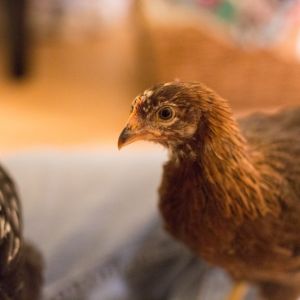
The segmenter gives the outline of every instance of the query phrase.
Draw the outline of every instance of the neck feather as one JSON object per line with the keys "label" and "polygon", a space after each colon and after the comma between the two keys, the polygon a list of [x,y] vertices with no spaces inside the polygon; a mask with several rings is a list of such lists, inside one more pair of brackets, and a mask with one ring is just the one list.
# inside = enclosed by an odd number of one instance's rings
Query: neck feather
{"label": "neck feather", "polygon": [[[277,214],[280,207],[270,191],[271,187],[265,184],[264,175],[269,176],[272,171],[267,168],[258,168],[254,161],[254,156],[260,155],[249,150],[247,143],[241,134],[237,124],[226,101],[221,98],[214,96],[213,103],[209,103],[210,109],[205,110],[201,117],[197,131],[192,139],[180,149],[181,153],[186,153],[180,157],[189,160],[193,160],[199,169],[199,184],[205,187],[205,200],[201,199],[201,201],[212,201],[215,205],[225,217],[234,216],[236,220],[241,220],[247,217],[253,219],[259,216],[263,216],[269,213]],[[184,164],[183,159],[177,158],[177,163]]]}

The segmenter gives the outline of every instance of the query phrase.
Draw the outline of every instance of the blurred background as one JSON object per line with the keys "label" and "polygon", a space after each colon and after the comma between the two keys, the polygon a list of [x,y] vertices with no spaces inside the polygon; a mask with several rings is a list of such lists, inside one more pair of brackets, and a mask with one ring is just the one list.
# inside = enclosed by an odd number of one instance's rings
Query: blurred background
{"label": "blurred background", "polygon": [[[0,148],[1,160],[17,183],[24,208],[25,235],[36,244],[43,254],[46,261],[44,299],[77,300],[145,300],[145,285],[155,294],[150,300],[198,299],[199,287],[193,274],[182,272],[182,285],[172,284],[174,274],[194,258],[176,249],[175,242],[160,231],[157,208],[157,187],[160,181],[162,162],[166,160],[165,153],[146,148],[141,151],[136,145],[119,153],[116,148],[118,136],[128,117],[131,102],[142,90],[158,82],[178,79],[186,81],[202,81],[229,100],[236,115],[240,116],[258,110],[273,111],[283,106],[300,104],[300,1],[289,0],[0,0]],[[218,271],[209,275],[212,285],[205,279],[201,289],[208,292],[206,299],[221,300],[230,285]],[[139,268],[136,272],[137,284],[132,284],[132,277],[123,271],[133,266]],[[122,267],[106,260],[113,254]],[[139,251],[145,256],[146,265],[140,264]],[[172,268],[160,269],[166,261],[172,264]],[[174,290],[170,298],[164,294]],[[161,282],[161,278],[172,278]]]}
{"label": "blurred background", "polygon": [[0,8],[0,152],[50,145],[67,147],[115,144],[119,132],[126,120],[132,99],[143,89],[159,81],[169,81],[174,79],[202,81],[216,90],[230,101],[236,113],[241,114],[255,110],[271,110],[283,105],[300,103],[300,6],[299,1],[289,0],[120,0],[1,0]]}

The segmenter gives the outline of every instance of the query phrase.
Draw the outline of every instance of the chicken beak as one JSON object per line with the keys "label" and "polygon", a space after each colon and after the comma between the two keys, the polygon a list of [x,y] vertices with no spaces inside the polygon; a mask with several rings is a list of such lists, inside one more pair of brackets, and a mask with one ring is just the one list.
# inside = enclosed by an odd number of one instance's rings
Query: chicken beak
{"label": "chicken beak", "polygon": [[122,130],[122,131],[119,137],[118,142],[118,148],[119,150],[126,145],[130,144],[129,143],[133,142],[134,135],[131,129],[127,126]]}
{"label": "chicken beak", "polygon": [[119,150],[125,146],[130,144],[137,140],[141,140],[142,139],[144,135],[142,131],[142,130],[139,129],[139,123],[137,119],[136,119],[133,114],[129,119],[127,124],[120,134],[118,141],[118,148]]}

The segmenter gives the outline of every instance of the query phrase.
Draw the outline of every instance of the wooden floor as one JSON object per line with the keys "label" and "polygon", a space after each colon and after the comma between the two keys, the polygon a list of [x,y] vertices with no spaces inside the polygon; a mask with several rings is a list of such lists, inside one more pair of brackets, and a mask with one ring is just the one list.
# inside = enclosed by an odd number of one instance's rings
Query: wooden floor
{"label": "wooden floor", "polygon": [[[135,41],[130,30],[119,27],[108,32],[103,32],[95,36],[89,36],[79,40],[45,39],[35,43],[31,55],[32,66],[29,78],[21,82],[14,82],[7,79],[2,64],[0,71],[0,101],[1,105],[0,114],[0,152],[24,149],[41,146],[88,146],[98,144],[115,144],[120,130],[127,118],[129,109],[129,104],[138,91],[134,83],[136,79],[137,63],[136,56]],[[243,99],[239,103],[233,102],[236,112],[246,111],[250,109],[264,107],[264,103],[259,102],[248,102]],[[163,80],[171,78],[165,72],[175,66],[172,60],[166,60],[170,65],[164,69],[161,55],[157,55],[160,65]],[[186,67],[183,71],[187,75],[192,61],[188,61],[190,65],[182,63]],[[169,57],[169,47],[174,51],[174,46],[168,45],[165,55]],[[286,99],[276,100],[276,107],[281,102],[287,104]],[[179,52],[183,46],[175,51],[178,59],[182,59]],[[228,92],[235,96],[235,87]],[[212,82],[218,82],[209,75],[208,79]],[[175,68],[173,79],[178,74]],[[4,55],[0,53],[0,59],[4,60]],[[206,74],[201,74],[202,81]],[[228,67],[228,60],[224,55],[226,62]],[[204,48],[210,53],[209,47]],[[268,104],[269,109],[273,104]],[[205,68],[210,69],[206,64]],[[218,58],[223,57],[218,54]]]}
{"label": "wooden floor", "polygon": [[0,75],[1,82],[0,89],[1,108],[0,113],[0,145],[1,151],[25,148],[42,145],[57,145],[61,146],[74,145],[96,144],[101,142],[116,143],[117,135],[126,119],[132,96],[128,84],[130,77],[130,65],[126,45],[122,45],[122,55],[120,55],[120,45],[124,36],[118,36],[117,40],[110,36],[104,36],[100,38],[82,41],[43,41],[35,45],[33,49],[31,74],[27,79],[20,82],[14,82],[6,78],[3,66]]}

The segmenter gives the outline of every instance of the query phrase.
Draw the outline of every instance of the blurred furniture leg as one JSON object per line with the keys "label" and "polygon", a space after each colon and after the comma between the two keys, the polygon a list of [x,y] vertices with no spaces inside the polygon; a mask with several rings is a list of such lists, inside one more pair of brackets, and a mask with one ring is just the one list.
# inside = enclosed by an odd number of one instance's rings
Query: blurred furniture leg
{"label": "blurred furniture leg", "polygon": [[134,0],[132,3],[132,10],[131,12],[133,28],[135,29],[136,60],[136,92],[140,91],[151,86],[156,82],[157,78],[155,60],[155,51],[148,21],[145,15],[144,6],[144,0]]}
{"label": "blurred furniture leg", "polygon": [[228,300],[241,300],[245,299],[245,297],[247,293],[249,287],[247,283],[242,281],[241,282],[237,282],[235,283],[231,292],[228,298]]}
{"label": "blurred furniture leg", "polygon": [[27,67],[27,51],[28,42],[27,38],[26,9],[26,0],[4,0],[5,9],[6,9],[7,20],[8,44],[8,52],[9,72],[12,77],[18,79],[23,77],[26,75]]}

